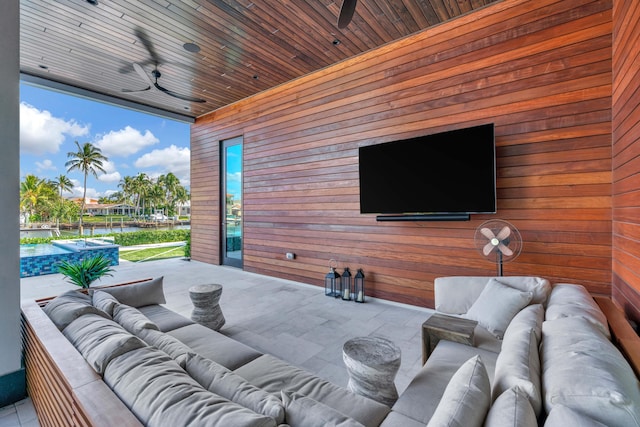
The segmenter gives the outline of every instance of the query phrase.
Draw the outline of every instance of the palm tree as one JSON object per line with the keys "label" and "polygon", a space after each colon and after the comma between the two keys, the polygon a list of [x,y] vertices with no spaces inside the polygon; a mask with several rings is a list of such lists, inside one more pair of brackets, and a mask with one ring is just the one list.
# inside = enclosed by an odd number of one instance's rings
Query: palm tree
{"label": "palm tree", "polygon": [[182,187],[179,180],[173,173],[169,172],[168,174],[164,175],[160,175],[158,178],[158,185],[162,188],[165,207],[167,208],[167,213],[169,216],[173,216],[175,212],[176,208],[176,201],[178,193]]}
{"label": "palm tree", "polygon": [[139,173],[133,180],[133,188],[136,195],[136,210],[138,210],[142,204],[142,212],[144,215],[145,207],[145,202],[151,190],[152,182],[148,175],[144,173]]}
{"label": "palm tree", "polygon": [[107,173],[103,167],[103,162],[108,161],[108,158],[103,155],[100,148],[96,147],[92,144],[87,142],[81,146],[77,141],[74,141],[79,151],[75,152],[69,152],[66,157],[71,158],[65,164],[68,172],[75,170],[81,171],[84,175],[83,188],[83,196],[81,206],[80,219],[79,224],[81,233],[82,227],[82,222],[86,199],[87,176],[90,173],[97,178],[97,172]]}
{"label": "palm tree", "polygon": [[72,182],[66,175],[60,174],[57,178],[52,181],[55,186],[59,189],[59,195],[61,199],[62,197],[62,193],[65,191],[71,191],[73,188],[73,184]]}
{"label": "palm tree", "polygon": [[42,215],[50,206],[51,203],[56,196],[55,189],[47,180],[39,178],[34,175],[30,174],[25,176],[25,180],[20,183],[20,208],[22,212],[26,212],[31,216],[38,214]]}

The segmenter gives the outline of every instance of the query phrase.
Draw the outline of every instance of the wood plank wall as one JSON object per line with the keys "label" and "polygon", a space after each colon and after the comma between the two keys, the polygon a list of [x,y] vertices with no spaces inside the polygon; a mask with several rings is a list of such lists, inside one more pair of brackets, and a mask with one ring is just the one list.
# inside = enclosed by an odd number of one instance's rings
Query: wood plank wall
{"label": "wood plank wall", "polygon": [[613,11],[613,116],[612,122],[613,138],[613,283],[612,296],[636,322],[640,321],[640,124],[640,46],[640,2],[633,0],[615,0]]}
{"label": "wood plank wall", "polygon": [[[505,266],[505,275],[539,275],[556,282],[584,283],[593,293],[611,295],[611,0],[507,0],[263,93],[198,119],[192,129],[192,258],[219,264],[219,140],[244,135],[244,270],[321,285],[332,257],[342,266],[365,269],[369,295],[416,305],[433,307],[433,279],[441,275],[494,275],[496,266],[482,258],[474,246],[474,230],[485,220],[495,218],[509,220],[521,230],[525,245],[519,259]],[[496,123],[498,182],[498,215],[474,215],[469,222],[377,223],[374,216],[359,214],[357,147],[486,123]],[[296,261],[286,261],[285,252],[297,253]]]}

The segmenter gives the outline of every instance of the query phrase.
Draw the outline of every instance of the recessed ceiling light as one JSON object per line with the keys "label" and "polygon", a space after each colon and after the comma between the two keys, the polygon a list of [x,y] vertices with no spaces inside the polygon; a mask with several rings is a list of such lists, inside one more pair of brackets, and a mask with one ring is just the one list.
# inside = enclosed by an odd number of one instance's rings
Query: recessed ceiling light
{"label": "recessed ceiling light", "polygon": [[183,48],[187,51],[192,53],[196,53],[200,51],[200,47],[194,43],[188,42],[183,45]]}
{"label": "recessed ceiling light", "polygon": [[256,80],[260,79],[258,78],[260,77],[256,74],[257,75],[253,75],[253,79]]}
{"label": "recessed ceiling light", "polygon": [[88,3],[92,5],[96,5],[98,4],[98,0],[86,0],[87,2]]}
{"label": "recessed ceiling light", "polygon": [[38,67],[44,70],[48,70],[48,66],[41,64],[39,64]]}
{"label": "recessed ceiling light", "polygon": [[334,39],[332,43],[335,46],[337,46],[341,44],[341,41],[338,39]]}

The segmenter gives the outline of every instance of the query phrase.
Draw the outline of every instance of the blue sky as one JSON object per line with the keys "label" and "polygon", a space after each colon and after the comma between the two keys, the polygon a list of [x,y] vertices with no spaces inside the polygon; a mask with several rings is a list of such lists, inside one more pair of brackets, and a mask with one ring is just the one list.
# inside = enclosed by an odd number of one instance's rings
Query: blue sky
{"label": "blue sky", "polygon": [[74,184],[74,192],[63,196],[82,196],[82,184],[83,176],[79,171],[67,172],[64,164],[68,160],[67,153],[77,151],[74,141],[81,143],[90,142],[100,148],[109,161],[103,166],[108,173],[99,175],[98,180],[89,174],[87,185],[87,197],[107,196],[118,189],[118,184],[124,176],[135,176],[141,171],[153,178],[172,171],[179,179],[182,185],[190,186],[190,124],[183,123],[56,92],[21,83],[20,132],[21,162],[20,166],[21,180],[28,174],[33,174],[41,178],[53,179],[62,174],[67,175]]}

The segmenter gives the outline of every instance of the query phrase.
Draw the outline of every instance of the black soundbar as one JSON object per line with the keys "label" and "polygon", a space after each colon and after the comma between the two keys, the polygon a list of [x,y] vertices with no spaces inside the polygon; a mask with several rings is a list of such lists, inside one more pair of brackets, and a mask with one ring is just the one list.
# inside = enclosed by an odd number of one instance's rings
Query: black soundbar
{"label": "black soundbar", "polygon": [[470,214],[412,214],[410,215],[378,215],[376,218],[377,221],[470,221]]}

